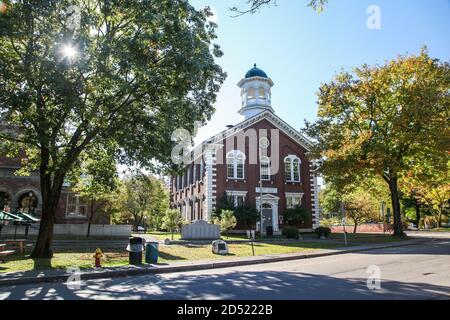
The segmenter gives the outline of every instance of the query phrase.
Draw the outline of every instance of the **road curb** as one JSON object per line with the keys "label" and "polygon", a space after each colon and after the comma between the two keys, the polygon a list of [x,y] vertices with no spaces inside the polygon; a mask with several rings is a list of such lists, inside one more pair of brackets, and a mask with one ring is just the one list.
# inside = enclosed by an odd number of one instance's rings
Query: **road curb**
{"label": "road curb", "polygon": [[[415,245],[430,241],[430,239],[424,240],[408,241],[405,243],[394,243],[370,246],[365,246],[355,247],[338,251],[327,249],[321,249],[323,252],[315,252],[300,254],[291,254],[260,256],[249,258],[245,258],[238,260],[233,260],[209,262],[200,262],[195,264],[159,266],[148,265],[137,267],[132,266],[120,267],[98,271],[93,271],[81,272],[80,279],[84,280],[123,277],[150,274],[158,274],[180,272],[195,271],[222,268],[241,266],[296,260],[307,259],[344,254],[357,252]],[[18,276],[14,278],[4,279],[0,279],[0,287],[5,286],[42,283],[62,282],[67,280],[71,273],[63,273],[65,274],[41,276]]]}

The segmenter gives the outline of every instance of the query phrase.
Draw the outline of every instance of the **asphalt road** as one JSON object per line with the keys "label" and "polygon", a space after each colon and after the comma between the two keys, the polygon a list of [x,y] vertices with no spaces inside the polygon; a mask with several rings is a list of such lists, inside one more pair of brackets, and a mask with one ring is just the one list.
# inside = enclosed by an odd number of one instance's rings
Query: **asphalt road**
{"label": "asphalt road", "polygon": [[[9,287],[0,287],[0,299],[220,299],[407,299],[450,299],[450,239],[442,239],[428,244],[401,247],[303,260],[201,271],[96,280],[82,281],[79,288],[69,288],[65,283],[24,285]],[[377,284],[376,280],[370,281],[373,289],[368,289],[367,282],[369,276],[368,267],[373,276],[380,272],[380,289],[376,288]]]}

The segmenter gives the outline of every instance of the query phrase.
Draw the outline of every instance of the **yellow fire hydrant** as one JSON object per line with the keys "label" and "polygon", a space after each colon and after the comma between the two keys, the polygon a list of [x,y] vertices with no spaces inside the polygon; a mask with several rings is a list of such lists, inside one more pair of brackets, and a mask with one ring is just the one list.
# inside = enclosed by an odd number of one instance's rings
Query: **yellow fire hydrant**
{"label": "yellow fire hydrant", "polygon": [[95,261],[95,266],[96,268],[100,268],[101,266],[103,254],[100,248],[97,248],[94,255]]}

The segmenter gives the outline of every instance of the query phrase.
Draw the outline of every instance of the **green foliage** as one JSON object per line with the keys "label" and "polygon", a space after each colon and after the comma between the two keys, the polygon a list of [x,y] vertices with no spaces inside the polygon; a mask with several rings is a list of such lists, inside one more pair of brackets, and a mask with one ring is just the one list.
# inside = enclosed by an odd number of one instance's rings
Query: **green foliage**
{"label": "green foliage", "polygon": [[329,227],[321,226],[314,230],[314,231],[320,238],[323,234],[324,237],[328,237],[331,233],[331,229]]}
{"label": "green foliage", "polygon": [[288,224],[292,224],[305,223],[309,218],[311,214],[308,210],[301,206],[297,206],[294,208],[286,209],[283,215],[285,220]]}
{"label": "green foliage", "polygon": [[236,218],[238,223],[248,227],[249,226],[254,226],[258,220],[260,215],[259,211],[255,208],[257,207],[243,205],[245,206],[243,206],[239,207],[234,210],[234,214]]}
{"label": "green foliage", "polygon": [[345,208],[346,213],[346,217],[353,221],[354,227],[354,233],[356,233],[357,225],[366,222],[375,221],[379,220],[379,214],[377,209],[377,205],[364,190],[360,190],[343,196],[343,201]]}
{"label": "green foliage", "polygon": [[234,216],[234,212],[230,210],[222,210],[220,216],[220,218],[216,217],[213,222],[215,224],[220,225],[222,232],[226,232],[228,238],[228,231],[236,227],[237,223],[236,217]]}
{"label": "green foliage", "polygon": [[165,215],[169,202],[169,197],[162,182],[158,179],[152,176],[147,176],[142,174],[138,174],[133,176],[124,178],[121,182],[121,186],[118,190],[115,201],[118,213],[115,218],[115,221],[123,222],[133,220],[135,230],[140,225],[147,224],[153,229],[161,229],[163,216]]}
{"label": "green foliage", "polygon": [[401,182],[401,185],[408,195],[404,200],[406,204],[414,207],[417,206],[421,207],[430,213],[436,218],[439,227],[441,227],[443,220],[450,215],[450,189],[449,162],[445,168],[437,168],[429,166],[418,167],[411,170],[410,174],[403,178]]}
{"label": "green foliage", "polygon": [[[171,140],[173,130],[183,127],[193,134],[195,121],[205,122],[212,116],[217,93],[226,76],[215,60],[223,54],[214,42],[216,25],[207,21],[212,12],[208,9],[198,11],[186,1],[172,0],[148,1],[124,1],[114,5],[108,0],[63,0],[59,1],[17,1],[9,2],[7,11],[0,16],[0,118],[12,129],[0,132],[0,149],[3,155],[23,157],[23,172],[40,167],[41,185],[48,191],[43,193],[43,213],[40,231],[32,256],[45,258],[52,257],[51,243],[53,223],[62,184],[67,177],[76,172],[87,158],[95,161],[95,150],[107,150],[114,164],[136,165],[153,170],[175,169],[171,161],[171,151],[176,142]],[[74,14],[68,7],[77,6],[81,12],[80,28],[73,29],[70,24]],[[71,57],[64,54],[70,47],[75,54]]]}
{"label": "green foliage", "polygon": [[180,212],[176,209],[167,209],[163,217],[163,227],[167,229],[167,230],[171,232],[171,240],[173,240],[173,236],[174,232],[180,228],[183,224],[184,222]]}
{"label": "green foliage", "polygon": [[213,213],[213,214],[215,217],[219,217],[221,213],[222,210],[234,210],[234,206],[233,202],[231,198],[227,196],[226,192],[225,191],[221,198],[220,196],[220,198],[217,199],[216,209]]}
{"label": "green foliage", "polygon": [[340,225],[342,223],[342,219],[341,219],[337,217],[335,217],[331,218],[321,219],[320,224],[321,226],[328,227],[335,225]]}
{"label": "green foliage", "polygon": [[[246,0],[247,3],[249,7],[244,9],[241,9],[237,7],[231,7],[230,10],[231,11],[235,13],[235,17],[238,16],[249,13],[253,14],[260,11],[262,7],[266,6],[275,5],[276,7],[276,0]],[[308,7],[310,7],[319,13],[323,11],[324,6],[328,3],[328,0],[309,0]]]}
{"label": "green foliage", "polygon": [[236,218],[238,224],[245,226],[254,226],[256,222],[259,218],[259,211],[253,206],[249,206],[245,205],[235,208],[232,199],[225,194],[217,200],[216,210],[212,213],[211,218],[212,222],[215,219],[220,217],[222,210],[228,210],[233,211]]}
{"label": "green foliage", "polygon": [[340,208],[342,200],[340,193],[334,187],[327,184],[325,188],[320,190],[319,197],[319,203],[322,210],[322,216],[327,217],[334,215],[341,215]]}
{"label": "green foliage", "polygon": [[282,229],[282,235],[289,239],[298,239],[299,237],[299,231],[297,227],[293,226],[284,226]]}
{"label": "green foliage", "polygon": [[450,65],[428,56],[425,48],[418,56],[400,57],[384,64],[371,67],[366,65],[354,69],[353,73],[343,72],[339,74],[329,83],[322,85],[318,94],[319,109],[316,123],[306,123],[306,132],[315,143],[312,153],[313,157],[319,159],[319,171],[327,181],[340,188],[351,185],[369,177],[377,176],[383,179],[389,187],[394,216],[394,234],[398,235],[402,234],[398,185],[398,181],[412,170],[418,167],[428,166],[446,168],[448,159],[449,139],[445,138],[449,136],[448,117],[449,81]]}

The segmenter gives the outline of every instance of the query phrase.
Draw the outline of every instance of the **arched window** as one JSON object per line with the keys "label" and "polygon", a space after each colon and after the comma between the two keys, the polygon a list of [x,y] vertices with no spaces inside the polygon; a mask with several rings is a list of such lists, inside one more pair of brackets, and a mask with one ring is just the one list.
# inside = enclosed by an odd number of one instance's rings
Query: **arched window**
{"label": "arched window", "polygon": [[249,88],[247,91],[247,99],[255,99],[256,95],[255,90],[254,88]]}
{"label": "arched window", "polygon": [[258,90],[258,98],[261,99],[266,99],[266,94],[264,88],[260,87]]}
{"label": "arched window", "polygon": [[270,159],[267,157],[262,157],[260,163],[260,179],[263,181],[270,181]]}
{"label": "arched window", "polygon": [[285,178],[287,182],[300,182],[300,165],[301,161],[300,160],[297,156],[293,155],[289,155],[284,159],[285,167]]}
{"label": "arched window", "polygon": [[245,156],[241,151],[237,150],[233,150],[227,154],[227,177],[231,179],[244,179],[244,170]]}

